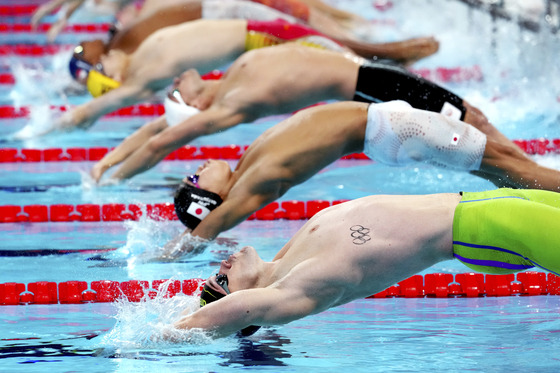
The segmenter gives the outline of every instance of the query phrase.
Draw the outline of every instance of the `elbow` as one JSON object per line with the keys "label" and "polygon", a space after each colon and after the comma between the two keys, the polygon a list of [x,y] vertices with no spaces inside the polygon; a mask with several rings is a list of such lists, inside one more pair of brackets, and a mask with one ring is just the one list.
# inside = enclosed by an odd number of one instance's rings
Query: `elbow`
{"label": "elbow", "polygon": [[153,136],[146,142],[145,146],[145,150],[150,157],[163,158],[176,149],[182,145],[177,143],[178,142],[169,141],[167,136],[161,134],[159,135]]}

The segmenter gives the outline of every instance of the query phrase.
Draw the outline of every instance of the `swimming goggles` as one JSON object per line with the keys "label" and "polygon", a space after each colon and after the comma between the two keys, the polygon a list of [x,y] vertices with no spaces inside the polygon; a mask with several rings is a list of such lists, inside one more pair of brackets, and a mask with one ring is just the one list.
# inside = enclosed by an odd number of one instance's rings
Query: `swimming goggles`
{"label": "swimming goggles", "polygon": [[187,176],[187,180],[193,184],[196,188],[200,188],[199,183],[198,185],[199,176],[201,175],[196,174],[191,175]]}
{"label": "swimming goggles", "polygon": [[226,274],[217,274],[215,279],[217,284],[227,293],[225,294],[230,294],[230,292],[228,286],[228,279]]}

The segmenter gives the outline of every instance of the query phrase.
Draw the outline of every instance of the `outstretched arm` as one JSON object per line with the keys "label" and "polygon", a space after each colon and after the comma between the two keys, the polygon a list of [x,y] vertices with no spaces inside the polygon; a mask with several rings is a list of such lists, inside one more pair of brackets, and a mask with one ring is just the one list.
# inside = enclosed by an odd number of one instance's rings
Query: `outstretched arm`
{"label": "outstretched arm", "polygon": [[[52,0],[40,6],[33,14],[30,22],[33,30],[36,30],[42,19],[56,10],[56,9],[61,8],[60,18],[52,24],[47,33],[47,38],[49,42],[54,42],[59,33],[64,29],[73,13],[84,4],[86,0]],[[120,9],[133,1],[131,0],[119,0],[116,2],[111,2],[110,6],[113,8],[115,13]],[[96,0],[96,5],[104,2],[102,1]]]}
{"label": "outstretched arm", "polygon": [[241,196],[237,196],[229,197],[219,206],[203,219],[199,225],[192,231],[188,229],[165,245],[160,256],[154,261],[172,261],[182,257],[195,255],[203,251],[210,240],[214,239],[221,233],[233,227],[247,219],[251,214],[272,201],[275,197],[258,194],[254,194],[249,196]]}
{"label": "outstretched arm", "polygon": [[33,30],[37,29],[38,25],[44,17],[50,14],[55,10],[63,6],[60,18],[52,24],[47,35],[48,42],[53,42],[62,29],[66,26],[68,20],[71,16],[86,0],[52,0],[40,6],[34,13],[30,22]]}
{"label": "outstretched arm", "polygon": [[315,300],[306,296],[301,289],[265,288],[237,291],[198,310],[175,323],[176,329],[187,329],[200,328],[210,332],[214,338],[226,337],[250,325],[265,326],[283,324],[305,317],[315,312],[317,305]]}
{"label": "outstretched arm", "polygon": [[231,127],[238,124],[243,120],[243,116],[238,113],[233,113],[229,110],[223,109],[212,109],[212,108],[195,115],[176,126],[167,128],[157,135],[153,136],[126,159],[121,166],[112,176],[113,179],[118,180],[128,179],[151,168],[157,164],[173,151],[187,144],[200,136],[208,135]]}
{"label": "outstretched arm", "polygon": [[151,97],[154,92],[150,89],[145,88],[141,85],[131,84],[123,84],[123,85],[100,96],[93,99],[85,104],[78,106],[60,117],[54,124],[50,131],[57,130],[67,131],[77,128],[87,129],[92,125],[101,117],[116,110],[136,103],[147,99]]}
{"label": "outstretched arm", "polygon": [[143,126],[127,138],[115,148],[104,156],[100,161],[95,164],[91,171],[91,175],[97,183],[106,171],[110,168],[122,162],[144,144],[149,141],[150,138],[165,130],[168,126],[164,114],[155,120],[150,122]]}

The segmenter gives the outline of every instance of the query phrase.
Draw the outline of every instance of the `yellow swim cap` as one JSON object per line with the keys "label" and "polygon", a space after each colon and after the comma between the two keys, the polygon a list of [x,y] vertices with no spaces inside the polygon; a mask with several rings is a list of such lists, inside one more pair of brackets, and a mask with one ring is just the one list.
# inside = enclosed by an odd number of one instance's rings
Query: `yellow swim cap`
{"label": "yellow swim cap", "polygon": [[98,97],[108,92],[109,91],[119,87],[121,83],[104,75],[100,72],[95,70],[91,70],[88,75],[87,82],[87,88],[93,97]]}

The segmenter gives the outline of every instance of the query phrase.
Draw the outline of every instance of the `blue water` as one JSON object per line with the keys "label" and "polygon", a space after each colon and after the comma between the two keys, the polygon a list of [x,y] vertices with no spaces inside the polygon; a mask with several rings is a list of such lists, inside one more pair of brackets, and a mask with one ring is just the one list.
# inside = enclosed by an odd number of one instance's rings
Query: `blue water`
{"label": "blue water", "polygon": [[[0,306],[0,370],[4,372],[60,371],[115,372],[173,371],[192,372],[247,370],[264,371],[338,371],[342,369],[372,372],[463,371],[558,372],[560,296],[464,299],[363,299],[280,327],[264,329],[250,338],[210,341],[195,335],[192,344],[168,345],[147,340],[146,336],[161,329],[156,320],[170,320],[179,310],[196,308],[196,299],[182,297],[172,300],[156,299],[138,303],[63,305]],[[372,1],[360,0],[328,1],[335,5],[355,11],[388,26],[380,28],[380,35],[388,39],[433,34],[441,41],[440,53],[416,64],[416,68],[430,68],[480,65],[485,78],[482,82],[441,83],[480,107],[496,126],[510,138],[559,138],[560,88],[558,57],[559,37],[544,33],[535,35],[504,21],[493,23],[485,13],[468,9],[458,1],[407,0],[382,13],[372,9]],[[135,257],[156,248],[182,229],[178,222],[157,222],[144,219],[136,222],[0,224],[0,282],[138,280],[207,278],[221,261],[241,246],[253,245],[267,261],[283,246],[305,221],[247,221],[222,235],[237,243],[232,247],[214,244],[202,255],[176,263],[152,264],[139,263]],[[199,161],[168,161],[120,186],[92,188],[86,176],[93,162],[22,163],[0,164],[0,205],[13,204],[149,203],[170,202],[175,182],[198,167]],[[393,168],[367,161],[340,161],[288,192],[281,200],[351,199],[371,194],[412,194],[482,190],[494,188],[489,182],[468,174],[424,166]],[[18,79],[17,85],[0,89],[0,105],[33,105],[36,115],[31,121],[43,118],[42,105],[80,104],[89,98],[69,89],[65,63],[69,52],[63,51],[60,55],[2,61]],[[31,122],[27,119],[0,119],[0,147],[32,148],[114,146],[150,118],[104,118],[90,130],[49,136],[17,143],[9,136]],[[229,131],[197,140],[194,145],[248,144],[261,133],[284,117],[279,116],[240,126]],[[0,35],[0,43],[45,43],[43,34]],[[461,273],[469,271],[459,263],[448,260],[423,272]],[[560,170],[560,155],[534,157],[540,163]],[[95,35],[62,34],[59,43],[70,45]]]}

